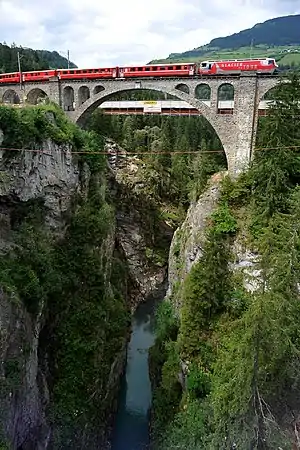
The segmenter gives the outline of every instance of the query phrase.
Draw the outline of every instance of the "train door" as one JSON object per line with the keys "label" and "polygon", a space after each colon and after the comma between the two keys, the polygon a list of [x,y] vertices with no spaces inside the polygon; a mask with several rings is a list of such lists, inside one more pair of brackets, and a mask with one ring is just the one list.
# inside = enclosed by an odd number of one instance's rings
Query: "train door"
{"label": "train door", "polygon": [[119,76],[120,78],[124,78],[125,74],[124,76],[124,68],[119,68]]}
{"label": "train door", "polygon": [[193,76],[195,73],[195,66],[191,64],[189,67],[189,76]]}
{"label": "train door", "polygon": [[118,68],[113,68],[112,73],[112,77],[115,78],[117,77],[117,72]]}

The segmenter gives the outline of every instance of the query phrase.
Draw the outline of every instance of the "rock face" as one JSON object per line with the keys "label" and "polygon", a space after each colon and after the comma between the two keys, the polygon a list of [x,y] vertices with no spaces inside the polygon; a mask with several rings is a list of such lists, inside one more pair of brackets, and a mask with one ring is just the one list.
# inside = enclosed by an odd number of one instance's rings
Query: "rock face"
{"label": "rock face", "polygon": [[43,199],[46,212],[45,223],[53,229],[61,230],[64,223],[63,216],[70,208],[71,200],[73,196],[79,189],[79,166],[72,161],[71,149],[68,145],[60,146],[54,144],[50,139],[43,143],[41,151],[37,153],[25,151],[16,155],[9,152],[0,151],[0,168],[1,172],[0,185],[0,190],[1,204],[11,205],[12,206],[17,203],[24,203],[34,199]]}
{"label": "rock face", "polygon": [[1,405],[0,421],[3,428],[1,439],[8,437],[13,449],[47,449],[50,436],[50,428],[46,416],[45,411],[49,401],[49,395],[45,371],[39,353],[39,341],[42,324],[42,313],[34,321],[21,305],[17,304],[16,300],[1,291],[0,296],[0,358],[1,362],[0,375]]}
{"label": "rock face", "polygon": [[155,231],[151,229],[152,225],[151,221],[152,211],[147,211],[147,201],[142,194],[147,181],[143,179],[141,175],[143,163],[136,157],[132,157],[126,156],[126,152],[116,144],[109,140],[106,142],[106,149],[110,154],[109,159],[111,191],[117,204],[116,217],[117,222],[116,235],[117,244],[127,263],[128,270],[131,284],[130,291],[130,302],[133,308],[149,296],[158,292],[166,277],[167,271],[166,265],[162,262],[155,262],[151,256],[151,248],[155,247],[155,241],[160,235],[169,245],[173,233],[170,227],[162,221],[156,225]]}
{"label": "rock face", "polygon": [[[41,334],[44,323],[44,305],[40,306],[39,312],[34,316],[29,314],[22,303],[14,297],[14,293],[7,294],[0,290],[0,378],[1,410],[0,419],[2,431],[1,439],[8,438],[14,449],[47,449],[50,436],[50,427],[46,417],[46,409],[49,401],[46,356],[40,353]],[[12,232],[16,221],[21,219],[22,212],[32,201],[43,201],[45,209],[45,225],[53,233],[62,235],[65,224],[65,215],[70,209],[73,197],[76,192],[84,193],[79,180],[79,166],[72,160],[71,149],[67,146],[58,146],[49,140],[44,142],[40,153],[26,152],[15,154],[0,152],[0,251],[3,252],[14,244]],[[0,138],[4,135],[0,131]],[[87,167],[83,172],[87,174]]]}

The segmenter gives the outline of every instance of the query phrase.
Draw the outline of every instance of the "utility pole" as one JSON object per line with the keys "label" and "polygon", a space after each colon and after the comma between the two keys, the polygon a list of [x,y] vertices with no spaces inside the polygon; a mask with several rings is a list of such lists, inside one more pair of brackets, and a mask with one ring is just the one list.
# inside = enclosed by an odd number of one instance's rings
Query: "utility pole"
{"label": "utility pole", "polygon": [[68,65],[68,69],[70,69],[70,53],[68,49],[67,53]]}
{"label": "utility pole", "polygon": [[20,83],[20,90],[22,90],[22,79],[21,64],[20,59],[21,61],[19,50],[17,53],[18,62],[18,66],[20,81],[19,79]]}
{"label": "utility pole", "polygon": [[250,55],[250,59],[252,59],[253,45],[253,37],[251,40]]}

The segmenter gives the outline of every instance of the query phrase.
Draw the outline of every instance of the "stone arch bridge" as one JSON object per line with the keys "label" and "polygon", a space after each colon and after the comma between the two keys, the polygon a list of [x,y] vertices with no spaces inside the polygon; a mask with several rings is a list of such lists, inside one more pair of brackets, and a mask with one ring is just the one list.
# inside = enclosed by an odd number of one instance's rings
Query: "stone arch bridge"
{"label": "stone arch bridge", "polygon": [[[247,168],[251,159],[255,143],[258,118],[258,109],[259,103],[267,92],[278,84],[279,80],[275,77],[243,76],[239,77],[228,77],[180,79],[146,79],[128,80],[124,79],[85,81],[60,81],[56,79],[48,82],[34,83],[27,83],[22,86],[18,85],[0,86],[0,101],[7,103],[23,103],[36,104],[42,99],[46,97],[60,105],[73,122],[83,124],[88,115],[113,94],[140,89],[154,90],[173,95],[179,99],[185,101],[198,110],[210,123],[219,137],[227,157],[229,174],[234,177]],[[220,94],[224,88],[231,91],[234,102],[233,114],[221,114],[219,106],[221,98]]]}

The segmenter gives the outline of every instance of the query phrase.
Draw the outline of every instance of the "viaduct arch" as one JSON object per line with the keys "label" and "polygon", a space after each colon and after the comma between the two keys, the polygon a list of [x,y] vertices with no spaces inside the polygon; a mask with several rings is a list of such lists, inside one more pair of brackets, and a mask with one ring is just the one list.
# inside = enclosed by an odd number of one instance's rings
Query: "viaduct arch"
{"label": "viaduct arch", "polygon": [[[228,166],[229,168],[229,155],[226,150],[226,141],[222,135],[222,126],[220,126],[220,121],[216,120],[209,106],[206,105],[203,101],[196,98],[187,93],[182,90],[182,85],[177,89],[158,88],[154,83],[153,87],[147,89],[169,94],[175,96],[179,99],[185,101],[195,108],[198,109],[201,114],[213,127],[221,142],[227,159]],[[101,103],[109,99],[113,95],[117,93],[123,93],[136,90],[133,88],[125,87],[121,90],[119,86],[109,92],[103,89],[95,95],[80,105],[75,111],[70,114],[70,117],[79,125],[83,126],[92,112],[96,110]]]}
{"label": "viaduct arch", "polygon": [[[132,80],[126,79],[83,81],[53,81],[46,83],[26,83],[21,90],[19,85],[0,86],[0,96],[2,100],[6,91],[13,90],[21,103],[26,101],[28,95],[35,100],[33,93],[42,90],[50,100],[62,106],[69,118],[79,124],[83,124],[88,115],[113,94],[139,89],[157,91],[171,95],[188,103],[202,114],[215,130],[222,144],[227,158],[229,175],[235,177],[247,168],[251,159],[255,143],[258,118],[258,107],[260,101],[268,91],[277,85],[281,79],[272,77],[246,76],[242,77],[226,77],[226,79],[220,77],[200,78],[189,79],[185,78],[169,79]],[[234,103],[233,114],[220,114],[218,110],[221,87],[226,84],[228,91],[234,92]],[[11,103],[13,97],[11,92],[9,98]]]}
{"label": "viaduct arch", "polygon": [[[140,83],[139,88],[157,91],[169,94],[188,103],[199,111],[208,121],[214,129],[220,140],[227,158],[228,170],[231,176],[235,177],[247,168],[251,159],[255,143],[258,118],[258,105],[266,92],[278,84],[278,79],[266,79],[261,82],[257,77],[245,78],[246,79],[214,80],[210,81],[202,80],[185,80],[181,83],[177,80],[154,80]],[[90,89],[91,97],[67,114],[76,123],[83,125],[90,114],[104,101],[114,94],[129,91],[136,91],[137,86],[135,81],[123,80],[112,82],[97,84],[97,93],[93,94],[93,85]],[[234,113],[230,115],[218,114],[218,107],[219,95],[223,85],[234,95]],[[200,94],[206,90],[205,96]],[[199,96],[207,97],[199,100]]]}

